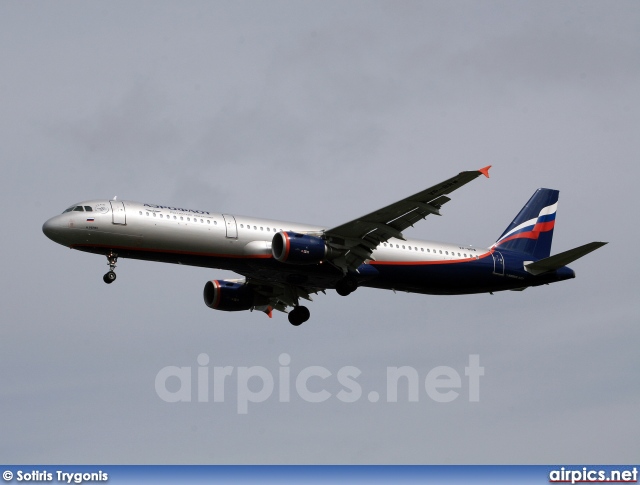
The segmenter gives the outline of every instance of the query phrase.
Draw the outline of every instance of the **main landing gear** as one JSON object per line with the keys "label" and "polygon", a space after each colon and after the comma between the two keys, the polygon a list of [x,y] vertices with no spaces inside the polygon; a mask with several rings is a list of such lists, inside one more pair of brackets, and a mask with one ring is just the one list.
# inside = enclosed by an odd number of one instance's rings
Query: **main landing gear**
{"label": "main landing gear", "polygon": [[116,275],[114,271],[117,261],[117,254],[110,252],[107,256],[109,266],[110,270],[103,276],[103,281],[108,284],[111,284],[116,279]]}
{"label": "main landing gear", "polygon": [[310,319],[310,312],[307,307],[303,306],[296,306],[288,313],[288,319],[291,324],[295,326],[298,326]]}
{"label": "main landing gear", "polygon": [[358,288],[357,281],[352,275],[348,275],[343,278],[337,282],[336,287],[336,291],[339,295],[343,296],[347,296]]}

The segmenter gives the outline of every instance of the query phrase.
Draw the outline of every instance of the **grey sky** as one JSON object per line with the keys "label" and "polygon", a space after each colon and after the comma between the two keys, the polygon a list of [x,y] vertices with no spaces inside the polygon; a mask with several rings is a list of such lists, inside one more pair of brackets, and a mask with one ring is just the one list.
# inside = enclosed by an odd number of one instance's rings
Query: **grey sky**
{"label": "grey sky", "polygon": [[[0,2],[0,192],[5,215],[0,351],[2,462],[27,463],[522,463],[638,462],[640,428],[638,259],[635,255],[640,111],[640,7],[637,2],[140,2]],[[521,292],[455,297],[420,296],[363,289],[344,299],[331,292],[314,298],[311,321],[294,329],[283,315],[215,312],[205,307],[201,293],[206,280],[230,276],[230,272],[121,260],[115,285],[102,283],[107,259],[64,249],[42,235],[41,223],[78,200],[111,197],[328,225],[340,224],[458,173],[492,164],[491,179],[479,179],[455,193],[441,218],[431,218],[408,232],[407,236],[486,247],[495,240],[538,186],[561,190],[554,253],[594,240],[610,241],[609,245],[573,264],[577,279]],[[211,366],[264,366],[277,376],[280,353],[290,354],[292,375],[313,364],[335,373],[344,365],[359,367],[364,395],[357,403],[277,402],[277,395],[238,416],[232,385],[225,403],[163,403],[154,390],[155,375],[167,365],[194,367],[199,353],[209,354]],[[422,379],[435,366],[451,366],[463,375],[470,354],[479,354],[483,368],[480,403],[469,403],[464,385],[458,400],[447,404],[430,401],[422,386],[419,403],[368,402],[368,390],[384,391],[387,366],[416,367]],[[334,394],[340,388],[333,377],[324,386]]]}

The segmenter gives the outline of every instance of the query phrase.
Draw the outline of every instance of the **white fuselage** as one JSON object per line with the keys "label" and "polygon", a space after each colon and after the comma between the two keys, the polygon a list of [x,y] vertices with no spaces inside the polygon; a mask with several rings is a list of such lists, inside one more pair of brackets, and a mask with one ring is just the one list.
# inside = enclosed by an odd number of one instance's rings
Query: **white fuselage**
{"label": "white fuselage", "polygon": [[[80,203],[74,207],[91,207],[91,211],[72,210],[54,217],[45,223],[43,230],[53,240],[71,248],[95,248],[96,252],[101,248],[117,251],[126,249],[185,255],[219,258],[271,258],[271,241],[277,232],[288,231],[321,236],[325,227],[276,220],[234,215],[127,201],[92,200]],[[456,261],[475,259],[490,251],[456,245],[410,239],[402,240],[393,238],[375,248],[371,259],[379,263]]]}

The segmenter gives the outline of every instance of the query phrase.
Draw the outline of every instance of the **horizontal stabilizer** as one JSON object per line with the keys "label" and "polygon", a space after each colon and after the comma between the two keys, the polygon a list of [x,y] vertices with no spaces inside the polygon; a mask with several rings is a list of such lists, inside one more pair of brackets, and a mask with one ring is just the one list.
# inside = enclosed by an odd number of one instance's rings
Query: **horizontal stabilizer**
{"label": "horizontal stabilizer", "polygon": [[536,275],[555,270],[564,266],[607,244],[607,242],[592,242],[581,246],[534,262],[525,263],[524,268],[531,274]]}

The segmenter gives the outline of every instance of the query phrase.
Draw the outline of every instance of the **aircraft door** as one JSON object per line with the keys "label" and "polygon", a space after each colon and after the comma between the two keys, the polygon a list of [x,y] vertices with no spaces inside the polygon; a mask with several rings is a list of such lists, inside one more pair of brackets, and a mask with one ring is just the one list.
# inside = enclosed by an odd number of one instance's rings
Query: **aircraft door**
{"label": "aircraft door", "polygon": [[112,223],[117,224],[126,225],[126,216],[124,204],[122,201],[112,200],[111,199],[110,203],[112,211]]}
{"label": "aircraft door", "polygon": [[498,251],[494,251],[492,254],[494,263],[494,269],[493,274],[504,276],[504,259],[502,254]]}
{"label": "aircraft door", "polygon": [[222,214],[225,221],[226,231],[226,238],[236,238],[237,240],[238,235],[237,228],[237,224],[234,215],[228,215]]}

